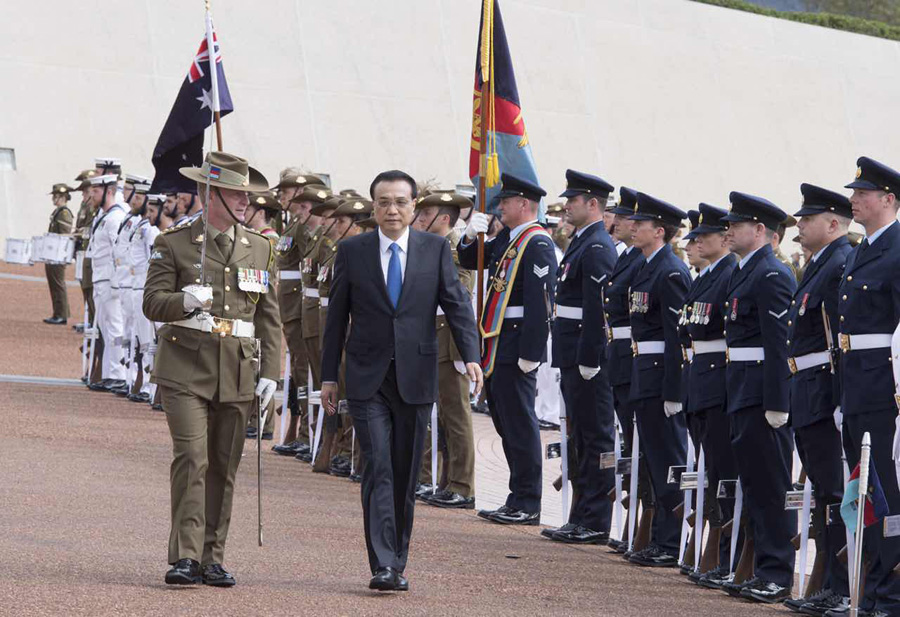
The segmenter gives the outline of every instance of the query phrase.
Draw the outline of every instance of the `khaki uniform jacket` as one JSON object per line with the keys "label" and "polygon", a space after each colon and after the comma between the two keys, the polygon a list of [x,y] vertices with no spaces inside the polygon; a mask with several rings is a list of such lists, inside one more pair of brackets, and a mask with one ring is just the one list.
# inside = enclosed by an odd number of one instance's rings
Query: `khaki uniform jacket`
{"label": "khaki uniform jacket", "polygon": [[[252,322],[261,345],[261,377],[277,380],[279,376],[281,333],[278,306],[273,283],[274,252],[268,238],[240,226],[236,226],[231,258],[225,260],[215,241],[207,243],[206,281],[213,287],[213,306],[209,313],[216,317]],[[184,390],[210,400],[217,394],[220,402],[240,402],[252,400],[256,384],[253,362],[255,342],[252,338],[239,338],[203,332],[166,323],[158,330],[159,342],[152,379],[154,383]],[[183,308],[184,286],[200,283],[200,256],[204,224],[199,218],[191,224],[170,229],[160,234],[154,243],[143,299],[143,312],[149,320],[159,322],[173,322],[187,318]],[[238,269],[268,270],[270,274],[267,294],[239,290]]]}
{"label": "khaki uniform jacket", "polygon": [[48,232],[59,234],[71,234],[73,231],[74,216],[70,209],[66,206],[60,206],[54,210],[50,218],[50,222]]}
{"label": "khaki uniform jacket", "polygon": [[[334,246],[334,242],[324,235],[324,229],[320,229],[311,239],[307,252],[304,256],[301,269],[303,286],[306,289],[313,289],[318,292],[319,267],[323,257]],[[302,334],[304,338],[319,337],[319,297],[310,297],[304,294],[303,301]]]}
{"label": "khaki uniform jacket", "polygon": [[[438,362],[463,362],[463,359],[457,348],[445,316],[439,314],[436,319],[438,350]],[[454,229],[445,237],[451,247],[452,258],[461,282],[471,296],[475,282],[475,271],[466,269],[460,266],[457,250],[457,246],[461,237],[458,231]]]}
{"label": "khaki uniform jacket", "polygon": [[[307,250],[311,235],[307,226],[301,223],[299,217],[294,217],[284,231],[280,240],[276,246],[276,262],[278,271],[299,271],[302,258]],[[277,292],[281,321],[285,323],[302,318],[302,281],[298,279],[280,279]]]}
{"label": "khaki uniform jacket", "polygon": [[320,336],[324,331],[328,313],[327,301],[330,291],[333,274],[334,259],[337,251],[337,243],[331,245],[330,249],[323,251],[320,261],[317,279],[320,305],[319,312],[319,330]]}

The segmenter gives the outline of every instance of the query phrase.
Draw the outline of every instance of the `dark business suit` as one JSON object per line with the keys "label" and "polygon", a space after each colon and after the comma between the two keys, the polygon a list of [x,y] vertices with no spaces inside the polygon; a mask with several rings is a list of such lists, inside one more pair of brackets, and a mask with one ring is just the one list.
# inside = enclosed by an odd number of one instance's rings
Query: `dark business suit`
{"label": "dark business suit", "polygon": [[378,232],[360,235],[340,243],[335,260],[322,353],[322,381],[337,382],[342,352],[346,352],[346,388],[349,408],[366,461],[362,484],[362,500],[366,540],[372,572],[389,566],[402,573],[405,569],[412,526],[416,476],[424,446],[424,438],[431,407],[437,398],[437,341],[434,316],[439,305],[443,309],[464,362],[479,362],[474,316],[468,294],[460,282],[445,238],[409,229],[407,261],[400,298],[395,309],[389,297],[382,268]]}

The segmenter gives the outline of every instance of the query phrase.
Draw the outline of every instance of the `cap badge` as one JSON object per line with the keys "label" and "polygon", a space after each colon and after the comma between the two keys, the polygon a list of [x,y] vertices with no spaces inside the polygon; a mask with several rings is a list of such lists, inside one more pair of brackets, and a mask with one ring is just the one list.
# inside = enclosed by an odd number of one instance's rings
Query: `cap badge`
{"label": "cap badge", "polygon": [[862,170],[861,167],[858,167],[856,173],[856,178],[858,179],[860,178],[862,174]]}
{"label": "cap badge", "polygon": [[698,225],[703,223],[703,214],[701,213],[698,218]]}
{"label": "cap badge", "polygon": [[356,210],[360,210],[364,209],[365,206],[360,202],[355,202],[353,206],[353,209]]}
{"label": "cap badge", "polygon": [[445,194],[441,196],[441,200],[447,202],[452,201],[452,196],[448,194]]}
{"label": "cap badge", "polygon": [[265,198],[263,197],[258,197],[256,201],[257,201],[257,203],[261,205],[265,203]]}
{"label": "cap badge", "polygon": [[328,194],[324,191],[319,190],[317,194],[317,197],[321,199],[326,199],[328,195],[326,195]]}

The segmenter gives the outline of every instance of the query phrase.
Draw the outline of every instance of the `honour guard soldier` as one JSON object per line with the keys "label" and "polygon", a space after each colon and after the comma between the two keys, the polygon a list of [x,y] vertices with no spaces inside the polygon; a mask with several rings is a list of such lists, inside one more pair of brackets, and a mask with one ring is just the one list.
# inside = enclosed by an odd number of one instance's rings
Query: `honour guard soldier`
{"label": "honour guard soldier", "polygon": [[91,238],[87,253],[92,259],[93,292],[98,325],[103,342],[102,377],[100,382],[90,384],[91,390],[106,391],[125,385],[125,369],[121,362],[122,356],[120,344],[123,336],[123,318],[117,292],[113,285],[115,273],[113,251],[119,227],[126,215],[125,211],[116,201],[116,190],[119,177],[114,174],[91,177],[91,197],[98,211],[92,224]]}
{"label": "honour guard soldier", "polygon": [[822,590],[809,598],[788,599],[785,604],[799,610],[807,603],[814,614],[822,615],[828,610],[849,606],[849,587],[847,566],[837,556],[846,542],[845,529],[837,512],[829,525],[828,507],[842,502],[843,493],[843,471],[841,438],[833,419],[835,408],[841,403],[836,371],[838,367],[833,352],[838,349],[838,289],[851,248],[847,234],[852,213],[850,201],[846,196],[809,184],[802,184],[800,188],[803,198],[802,208],[797,213],[800,245],[812,254],[793,299],[788,315],[788,363],[792,375],[790,386],[790,415],[799,457],[812,484],[815,503],[813,515],[817,552],[827,556]]}
{"label": "honour guard soldier", "polygon": [[632,280],[630,294],[630,317],[633,359],[630,399],[633,405],[641,444],[656,502],[651,543],[646,548],[631,555],[629,559],[632,563],[653,567],[672,567],[677,565],[681,522],[674,511],[681,502],[679,487],[667,483],[668,467],[686,464],[687,437],[684,417],[682,413],[681,376],[682,353],[678,334],[678,320],[690,282],[690,275],[684,263],[674,255],[670,244],[686,215],[681,209],[643,193],[638,193],[632,217],[634,246],[643,254],[645,261]]}
{"label": "honour guard soldier", "polygon": [[726,343],[723,335],[727,289],[733,271],[737,264],[725,240],[726,224],[721,220],[727,215],[727,211],[701,202],[697,226],[686,237],[693,240],[697,257],[708,263],[694,282],[687,296],[681,318],[682,330],[690,337],[685,352],[687,381],[686,412],[692,426],[692,435],[703,448],[709,489],[704,500],[704,518],[710,522],[710,537],[720,541],[707,543],[707,550],[718,551],[718,566],[702,574],[697,582],[705,587],[718,588],[725,582],[730,571],[730,538],[721,532],[721,528],[733,515],[733,501],[716,498],[719,480],[737,480],[737,469],[730,441],[730,428],[725,409],[726,395]]}
{"label": "honour guard soldier", "polygon": [[[481,510],[477,515],[493,522],[518,525],[539,525],[542,488],[542,450],[535,405],[537,368],[546,358],[557,265],[552,239],[537,221],[539,202],[547,194],[542,188],[528,181],[503,173],[501,179],[499,210],[504,227],[495,239],[485,244],[485,261],[488,266],[490,281],[481,322],[484,345],[482,364],[487,379],[486,388],[491,417],[501,440],[510,470],[509,494],[502,508],[491,511]],[[458,250],[461,266],[470,269],[477,269],[477,234],[488,232],[489,218],[483,213],[473,212]]]}
{"label": "honour guard soldier", "polygon": [[307,426],[301,426],[302,418],[306,416],[307,407],[305,399],[302,404],[297,395],[298,389],[306,389],[309,367],[302,329],[303,303],[303,291],[301,263],[308,249],[314,231],[319,225],[319,218],[310,213],[311,207],[324,202],[332,193],[323,185],[308,183],[307,177],[291,174],[284,177],[279,185],[279,198],[287,202],[290,221],[276,246],[277,265],[279,278],[278,293],[279,307],[284,335],[291,358],[290,377],[291,391],[287,394],[291,417],[283,445],[277,445],[273,449],[276,453],[288,456],[309,455],[310,447]]}
{"label": "honour guard soldier", "polygon": [[89,243],[91,226],[96,210],[90,195],[90,186],[89,179],[96,174],[95,170],[89,169],[81,172],[75,179],[78,184],[75,190],[81,191],[82,201],[75,221],[76,245],[76,256],[81,253],[81,271],[76,273],[76,278],[79,278],[84,300],[88,307],[88,323],[83,326],[87,327],[92,322],[94,317],[93,290],[91,260],[85,255]]}
{"label": "honour guard soldier", "polygon": [[[44,318],[44,322],[53,325],[65,325],[69,316],[68,298],[65,286],[65,277],[66,265],[45,263],[45,272],[50,292],[53,315],[49,318]],[[50,194],[55,208],[50,217],[49,233],[68,235],[73,232],[74,218],[68,205],[73,189],[63,183],[54,185]]]}
{"label": "honour guard soldier", "polygon": [[[856,179],[844,188],[854,189],[850,197],[853,219],[865,229],[865,238],[849,255],[839,290],[840,376],[841,410],[843,417],[843,443],[850,470],[858,464],[863,433],[869,432],[871,437],[871,470],[878,474],[890,515],[900,514],[900,494],[892,452],[892,442],[897,414],[890,347],[892,334],[900,321],[900,225],[897,221],[900,190],[900,173],[865,156],[857,161]],[[864,535],[864,548],[869,560],[869,568],[865,575],[865,597],[860,599],[860,613],[871,615],[895,615],[900,613],[900,581],[895,570],[900,560],[900,537],[884,537],[881,524],[866,528]],[[846,614],[832,611],[827,614]]]}
{"label": "honour guard soldier", "polygon": [[787,315],[796,286],[794,275],[774,254],[771,243],[776,231],[787,215],[768,200],[738,192],[731,192],[731,212],[721,220],[729,222],[727,235],[732,251],[740,260],[728,285],[726,305],[726,335],[728,364],[726,368],[727,404],[733,446],[755,551],[754,578],[740,583],[727,583],[722,587],[731,594],[766,603],[780,602],[790,595],[793,578],[795,553],[791,541],[797,529],[796,512],[785,510],[785,494],[791,486],[792,436],[788,421],[790,373],[787,362]]}
{"label": "honour guard soldier", "polygon": [[[203,218],[160,235],[154,244],[142,307],[147,318],[164,324],[159,331],[159,352],[152,379],[159,387],[174,447],[171,475],[172,518],[168,560],[173,567],[166,573],[167,584],[193,584],[199,582],[216,586],[233,586],[236,580],[222,566],[231,513],[235,475],[241,458],[247,419],[257,395],[263,409],[274,395],[280,362],[280,330],[277,302],[269,279],[275,255],[268,239],[241,226],[249,200],[246,192],[267,190],[266,179],[243,159],[227,153],[210,152],[201,168],[181,168],[181,174],[201,185],[210,184],[206,230]],[[204,240],[206,244],[206,263],[200,263]],[[256,355],[261,350],[257,383]]]}
{"label": "honour guard soldier", "polygon": [[573,491],[578,497],[572,505],[567,523],[550,535],[551,540],[581,544],[605,544],[609,537],[612,509],[608,494],[614,487],[614,469],[599,469],[600,454],[614,450],[614,408],[606,358],[606,337],[603,318],[602,293],[613,271],[617,257],[613,242],[604,225],[604,215],[608,198],[614,187],[601,178],[572,170],[566,170],[567,187],[561,196],[566,198],[566,218],[576,229],[556,273],[556,314],[552,330],[552,364],[560,369],[562,394],[571,431],[570,445],[574,448],[577,466]]}
{"label": "honour guard soldier", "polygon": [[[469,385],[463,359],[453,339],[447,319],[442,309],[438,308],[436,318],[438,349],[438,415],[439,433],[446,445],[446,457],[442,464],[448,480],[436,493],[428,492],[419,497],[427,504],[444,508],[475,509],[475,451],[469,392]],[[452,191],[436,191],[416,202],[418,215],[414,223],[417,229],[430,232],[446,239],[451,248],[451,254],[460,281],[470,296],[474,286],[474,272],[461,267],[456,249],[461,235],[455,228],[460,211],[473,208],[473,201]]]}

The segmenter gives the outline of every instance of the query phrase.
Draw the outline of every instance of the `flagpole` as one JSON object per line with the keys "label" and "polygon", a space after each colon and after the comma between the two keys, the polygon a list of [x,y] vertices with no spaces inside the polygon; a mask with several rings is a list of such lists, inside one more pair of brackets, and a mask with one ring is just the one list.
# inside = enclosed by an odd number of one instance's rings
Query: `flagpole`
{"label": "flagpole", "polygon": [[217,146],[219,151],[223,151],[223,142],[221,126],[220,103],[217,73],[215,46],[215,40],[210,9],[210,0],[205,0],[206,16],[206,28],[207,48],[209,56],[209,61],[211,84],[212,106],[213,118],[216,129]]}
{"label": "flagpole", "polygon": [[851,590],[850,607],[850,617],[858,617],[862,574],[862,548],[865,523],[865,512],[869,481],[869,471],[871,440],[870,434],[865,431],[862,441],[859,467],[860,471],[859,475],[857,515],[854,561],[852,565],[854,576],[854,584]]}
{"label": "flagpole", "polygon": [[[486,147],[487,138],[485,112],[487,107],[485,101],[488,90],[488,81],[482,80],[480,107],[481,132],[479,141],[480,161],[478,196],[478,208],[481,213],[485,213],[487,164]],[[477,237],[478,242],[477,251],[477,316],[480,321],[483,314],[484,292],[484,233],[479,233]]]}

